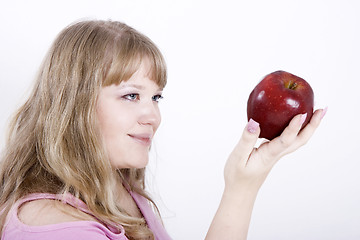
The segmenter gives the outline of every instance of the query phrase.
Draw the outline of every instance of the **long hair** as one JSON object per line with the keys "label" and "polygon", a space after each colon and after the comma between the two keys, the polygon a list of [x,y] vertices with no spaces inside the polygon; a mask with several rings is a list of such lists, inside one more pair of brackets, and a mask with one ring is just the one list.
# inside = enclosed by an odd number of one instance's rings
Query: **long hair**
{"label": "long hair", "polygon": [[98,94],[102,87],[128,80],[139,67],[143,58],[149,59],[151,64],[150,78],[162,88],[166,85],[167,77],[165,61],[159,50],[151,40],[131,27],[119,22],[94,20],[75,23],[64,29],[54,41],[39,70],[34,87],[28,99],[15,114],[10,124],[8,137],[1,161],[0,178],[0,204],[2,211],[0,218],[0,227],[4,224],[6,216],[13,204],[19,199],[30,193],[70,193],[84,201],[95,216],[102,222],[110,226],[120,229],[120,223],[129,239],[154,239],[151,231],[147,228],[143,219],[129,216],[121,207],[116,204],[113,188],[119,175],[127,187],[147,198],[156,206],[145,191],[144,182],[145,169],[123,169],[115,171],[111,166],[100,135],[95,112]]}

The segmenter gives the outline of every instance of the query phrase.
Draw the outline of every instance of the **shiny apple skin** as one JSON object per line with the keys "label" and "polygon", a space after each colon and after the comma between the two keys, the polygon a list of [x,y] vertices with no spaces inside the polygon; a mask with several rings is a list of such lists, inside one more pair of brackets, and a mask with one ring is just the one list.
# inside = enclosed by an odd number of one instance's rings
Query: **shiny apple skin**
{"label": "shiny apple skin", "polygon": [[302,128],[306,126],[310,120],[313,114],[314,102],[314,94],[310,85],[303,79],[297,76],[287,72],[280,70],[266,75],[249,95],[247,106],[247,112],[248,120],[251,118],[260,124],[260,138],[264,138],[271,140],[280,135],[295,115],[307,113],[307,116]]}

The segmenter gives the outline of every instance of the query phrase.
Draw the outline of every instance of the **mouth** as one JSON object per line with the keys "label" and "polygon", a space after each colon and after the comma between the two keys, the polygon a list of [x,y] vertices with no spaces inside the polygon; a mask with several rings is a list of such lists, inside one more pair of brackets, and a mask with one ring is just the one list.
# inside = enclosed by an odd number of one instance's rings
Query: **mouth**
{"label": "mouth", "polygon": [[138,143],[144,146],[150,146],[152,141],[152,136],[149,134],[129,134],[127,135]]}

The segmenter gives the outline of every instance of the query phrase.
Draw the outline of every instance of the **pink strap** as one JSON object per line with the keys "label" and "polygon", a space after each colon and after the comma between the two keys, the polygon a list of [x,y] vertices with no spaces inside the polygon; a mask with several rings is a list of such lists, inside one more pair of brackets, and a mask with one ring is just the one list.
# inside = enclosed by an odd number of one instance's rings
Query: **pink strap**
{"label": "pink strap", "polygon": [[164,240],[171,240],[171,238],[166,231],[159,218],[155,214],[150,205],[148,200],[144,197],[135,192],[133,192],[129,191],[129,192],[138,206],[145,219],[148,226],[152,231],[155,236],[155,239]]}
{"label": "pink strap", "polygon": [[[129,192],[138,206],[145,219],[148,226],[154,234],[156,239],[161,240],[171,240],[170,236],[169,236],[161,222],[159,218],[155,214],[150,205],[148,200],[144,197],[140,195],[135,192],[129,191]],[[18,201],[15,207],[15,210],[24,203],[30,201],[41,199],[48,199],[59,200],[76,208],[96,218],[88,208],[84,202],[70,194],[71,193],[65,194],[59,194],[39,193],[35,193],[27,196]],[[121,226],[121,232],[124,232],[124,230]],[[108,226],[112,231],[115,230]]]}
{"label": "pink strap", "polygon": [[71,194],[70,193],[64,194],[60,194],[40,193],[32,193],[34,194],[30,194],[18,201],[17,206],[18,207],[22,205],[23,203],[35,200],[44,199],[59,200],[76,208],[92,216],[94,216],[88,208],[86,204],[82,201]]}
{"label": "pink strap", "polygon": [[[104,223],[99,219],[90,211],[85,203],[71,194],[70,193],[62,194],[39,193],[34,193],[28,195],[20,200],[18,202],[15,207],[16,211],[16,215],[17,214],[17,210],[22,204],[26,202],[35,200],[44,199],[58,200],[70,205],[91,216],[98,220],[98,222],[102,224],[108,228],[111,232],[115,233],[117,232],[115,228]],[[120,232],[125,232],[122,226],[121,225],[117,226],[120,228]]]}

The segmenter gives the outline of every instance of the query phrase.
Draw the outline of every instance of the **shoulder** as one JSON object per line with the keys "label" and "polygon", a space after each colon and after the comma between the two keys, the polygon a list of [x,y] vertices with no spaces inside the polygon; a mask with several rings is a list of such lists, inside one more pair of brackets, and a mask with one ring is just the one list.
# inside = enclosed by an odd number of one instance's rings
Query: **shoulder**
{"label": "shoulder", "polygon": [[31,201],[22,204],[18,210],[18,217],[21,222],[27,225],[36,226],[55,224],[67,222],[82,221],[96,221],[95,218],[90,215],[79,210],[74,207],[62,202],[57,200],[45,199],[40,199]]}
{"label": "shoulder", "polygon": [[113,231],[98,221],[91,215],[81,211],[74,207],[59,200],[43,199],[33,199],[29,201],[22,202],[18,205],[15,205],[9,214],[9,219],[4,226],[1,240],[30,239],[46,239],[61,240],[65,239],[88,240],[127,240],[124,231]]}

